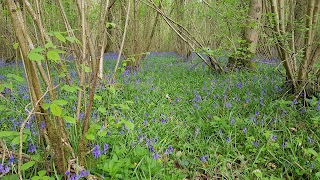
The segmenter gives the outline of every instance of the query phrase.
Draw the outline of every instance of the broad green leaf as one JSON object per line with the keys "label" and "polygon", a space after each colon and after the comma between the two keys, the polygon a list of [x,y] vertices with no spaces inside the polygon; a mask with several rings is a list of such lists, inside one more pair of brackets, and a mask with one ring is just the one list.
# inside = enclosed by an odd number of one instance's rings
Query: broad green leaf
{"label": "broad green leaf", "polygon": [[0,138],[5,137],[15,136],[19,136],[19,132],[13,131],[0,131]]}
{"label": "broad green leaf", "polygon": [[315,176],[319,178],[320,176],[320,172],[318,172],[314,175],[317,175]]}
{"label": "broad green leaf", "polygon": [[128,121],[124,121],[126,120],[122,121],[123,125],[124,123],[128,129],[133,130],[134,128],[134,124],[132,122]]}
{"label": "broad green leaf", "polygon": [[41,177],[45,175],[46,174],[46,170],[42,170],[38,172],[38,175]]}
{"label": "broad green leaf", "polygon": [[95,93],[94,98],[94,100],[97,100],[102,101],[102,96],[96,95]]}
{"label": "broad green leaf", "polygon": [[71,93],[75,92],[79,89],[81,89],[79,87],[75,86],[64,85],[61,89],[67,91],[67,92],[71,92]]}
{"label": "broad green leaf", "polygon": [[124,104],[119,104],[120,109],[125,110],[130,110],[130,107],[128,105]]}
{"label": "broad green leaf", "polygon": [[[20,142],[20,136],[15,137],[12,141],[12,144],[19,144]],[[22,142],[25,142],[28,136],[23,134],[22,138]]]}
{"label": "broad green leaf", "polygon": [[255,174],[255,176],[261,178],[262,177],[262,173],[261,170],[257,169],[253,171],[253,174]]}
{"label": "broad green leaf", "polygon": [[45,48],[47,48],[47,49],[52,47],[55,48],[52,42],[49,42],[45,44]]}
{"label": "broad green leaf", "polygon": [[38,53],[43,51],[44,49],[45,48],[38,47],[33,49],[29,52],[33,52]]}
{"label": "broad green leaf", "polygon": [[19,43],[14,43],[13,46],[14,49],[17,50],[19,46]]}
{"label": "broad green leaf", "polygon": [[44,109],[48,109],[50,106],[50,104],[46,103],[42,105],[43,110]]}
{"label": "broad green leaf", "polygon": [[50,106],[50,110],[52,114],[56,116],[61,117],[62,113],[62,108],[56,104],[52,103]]}
{"label": "broad green leaf", "polygon": [[106,108],[102,107],[99,107],[98,110],[100,112],[103,114],[105,114],[107,112]]}
{"label": "broad green leaf", "polygon": [[91,68],[87,66],[85,66],[85,72],[87,73],[92,72]]}
{"label": "broad green leaf", "polygon": [[11,89],[13,88],[13,85],[8,83],[3,83],[5,84],[1,84],[6,88]]}
{"label": "broad green leaf", "polygon": [[7,75],[8,78],[12,78],[18,81],[19,82],[23,82],[26,80],[22,77],[14,74],[7,74]]}
{"label": "broad green leaf", "polygon": [[57,100],[55,100],[51,103],[58,105],[62,106],[60,105],[64,105],[68,104],[68,101],[61,99]]}
{"label": "broad green leaf", "polygon": [[109,91],[113,94],[117,93],[116,92],[116,90],[114,86],[110,86],[109,89]]}
{"label": "broad green leaf", "polygon": [[33,61],[40,62],[43,60],[44,60],[44,56],[36,52],[31,52],[28,54],[28,58]]}
{"label": "broad green leaf", "polygon": [[32,167],[35,163],[35,161],[30,161],[26,163],[25,163],[21,166],[21,170],[24,171]]}
{"label": "broad green leaf", "polygon": [[50,61],[51,60],[55,62],[59,62],[60,61],[60,57],[58,53],[57,52],[53,50],[49,50],[47,53],[47,57]]}
{"label": "broad green leaf", "polygon": [[58,49],[53,50],[59,54],[65,54],[66,52],[62,50]]}
{"label": "broad green leaf", "polygon": [[34,154],[36,155],[32,155],[31,158],[32,160],[39,161],[41,157],[40,158],[40,154]]}
{"label": "broad green leaf", "polygon": [[55,37],[59,40],[65,43],[66,43],[66,38],[59,32],[54,32]]}
{"label": "broad green leaf", "polygon": [[86,137],[86,139],[90,140],[94,140],[95,137],[94,134],[90,133],[87,133],[85,137]]}
{"label": "broad green leaf", "polygon": [[77,44],[81,45],[81,42],[75,37],[66,37],[66,41],[67,40],[72,43],[76,42]]}
{"label": "broad green leaf", "polygon": [[38,176],[34,176],[30,179],[33,180],[42,180],[42,177]]}
{"label": "broad green leaf", "polygon": [[73,117],[67,116],[65,116],[63,117],[65,121],[69,123],[74,124],[76,123],[76,119]]}

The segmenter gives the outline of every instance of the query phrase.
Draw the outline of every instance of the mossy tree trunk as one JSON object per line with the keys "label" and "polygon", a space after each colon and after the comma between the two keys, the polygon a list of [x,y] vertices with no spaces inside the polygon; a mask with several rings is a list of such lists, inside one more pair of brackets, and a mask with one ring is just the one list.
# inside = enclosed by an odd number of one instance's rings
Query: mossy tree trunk
{"label": "mossy tree trunk", "polygon": [[241,42],[240,46],[237,50],[232,56],[229,61],[229,66],[233,69],[237,67],[242,67],[250,69],[254,69],[255,68],[255,64],[252,60],[256,53],[257,48],[259,39],[259,32],[262,13],[262,0],[251,0],[250,2],[248,14],[248,18],[246,26],[244,30],[243,38],[243,42]]}

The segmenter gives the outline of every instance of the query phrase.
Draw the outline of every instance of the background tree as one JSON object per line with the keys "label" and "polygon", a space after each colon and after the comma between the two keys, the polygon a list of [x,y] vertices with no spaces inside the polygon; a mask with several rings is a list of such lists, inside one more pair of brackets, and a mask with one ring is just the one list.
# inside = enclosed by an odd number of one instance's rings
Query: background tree
{"label": "background tree", "polygon": [[[304,93],[304,96],[309,96],[316,95],[316,92],[320,89],[317,80],[319,64],[318,64],[320,52],[320,47],[318,39],[319,37],[319,25],[318,27],[320,0],[296,1],[273,0],[271,1],[272,20],[270,25],[274,30],[273,35],[276,41],[276,46],[282,63],[285,69],[286,75],[286,88],[287,92],[299,95]],[[302,20],[300,14],[304,17]],[[304,11],[304,14],[300,13]]]}

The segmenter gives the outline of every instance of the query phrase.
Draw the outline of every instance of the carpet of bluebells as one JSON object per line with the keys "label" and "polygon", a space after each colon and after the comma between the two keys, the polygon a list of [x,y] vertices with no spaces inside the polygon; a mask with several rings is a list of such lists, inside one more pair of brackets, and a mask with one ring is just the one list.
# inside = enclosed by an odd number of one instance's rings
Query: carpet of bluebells
{"label": "carpet of bluebells", "polygon": [[[242,70],[224,74],[211,73],[196,57],[185,61],[173,53],[152,53],[143,59],[139,71],[130,72],[123,69],[119,71],[117,82],[109,82],[117,54],[111,53],[105,56],[105,80],[110,84],[103,83],[99,84],[94,105],[90,128],[87,137],[90,141],[90,150],[88,154],[87,171],[75,172],[66,171],[65,175],[70,179],[80,179],[92,175],[107,179],[257,179],[315,179],[320,176],[319,126],[320,120],[320,101],[311,97],[307,104],[296,99],[287,100],[283,95],[282,85],[285,79],[281,74],[282,70],[276,60],[258,60],[257,71],[246,71]],[[30,100],[22,65],[0,62],[0,82],[12,84],[12,88],[5,88],[0,99],[0,131],[19,131],[20,125],[27,115],[26,106]],[[54,173],[54,169],[46,169],[46,163],[50,158],[39,141],[38,128],[44,128],[47,124],[36,125],[33,116],[26,125],[23,154],[32,158],[24,160],[23,176],[27,179],[55,179],[63,176]],[[0,164],[0,179],[17,179],[17,158],[18,146],[15,139],[0,134],[1,142],[1,156],[7,148],[11,154],[7,158],[2,158]],[[76,108],[77,93],[58,88],[59,99],[67,100],[69,104],[63,105],[63,113],[73,116]],[[79,130],[74,124],[66,123],[71,145],[76,148],[79,141]],[[70,69],[73,83],[77,85],[78,81],[75,70]],[[62,87],[64,82],[55,74],[54,81]],[[73,61],[71,57],[67,63],[72,67]],[[85,119],[82,112],[80,118]],[[224,57],[218,60],[224,62]]]}

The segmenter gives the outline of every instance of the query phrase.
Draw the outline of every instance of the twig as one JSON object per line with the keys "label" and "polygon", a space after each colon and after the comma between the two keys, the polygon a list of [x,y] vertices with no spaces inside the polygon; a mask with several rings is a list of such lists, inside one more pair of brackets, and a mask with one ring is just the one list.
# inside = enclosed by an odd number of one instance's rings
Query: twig
{"label": "twig", "polygon": [[124,30],[123,34],[122,41],[118,56],[116,65],[114,71],[112,78],[112,81],[110,82],[115,82],[116,74],[117,70],[120,60],[120,59],[123,49],[125,41],[126,33],[129,19],[130,9],[130,1],[128,1],[128,5],[126,19]]}

